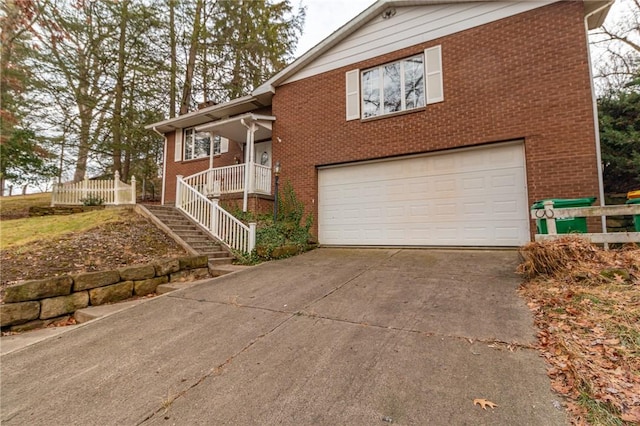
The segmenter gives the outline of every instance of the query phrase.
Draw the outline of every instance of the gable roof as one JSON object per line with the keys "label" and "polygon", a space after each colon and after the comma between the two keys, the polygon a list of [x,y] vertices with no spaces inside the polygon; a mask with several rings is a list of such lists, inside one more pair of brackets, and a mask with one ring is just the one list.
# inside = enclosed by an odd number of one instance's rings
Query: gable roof
{"label": "gable roof", "polygon": [[[362,28],[391,8],[439,5],[456,5],[479,3],[496,3],[523,5],[532,9],[557,2],[562,0],[497,1],[493,0],[379,0],[341,27],[325,39],[254,90],[251,95],[235,99],[225,103],[208,107],[146,126],[145,129],[152,129],[164,133],[180,128],[185,128],[227,118],[236,115],[250,112],[262,107],[271,105],[271,99],[277,86],[281,85]],[[584,4],[584,16],[589,30],[602,25],[614,0],[582,0]]]}
{"label": "gable roof", "polygon": [[[430,5],[474,3],[495,3],[495,0],[379,0],[332,34],[254,90],[253,94],[263,96],[275,93],[275,87],[285,82],[314,61],[371,21],[391,8]],[[614,0],[584,0],[584,15],[588,25],[588,29],[598,28],[603,22]],[[534,2],[515,1],[510,3],[537,3],[532,8],[554,3],[561,0],[541,0]]]}

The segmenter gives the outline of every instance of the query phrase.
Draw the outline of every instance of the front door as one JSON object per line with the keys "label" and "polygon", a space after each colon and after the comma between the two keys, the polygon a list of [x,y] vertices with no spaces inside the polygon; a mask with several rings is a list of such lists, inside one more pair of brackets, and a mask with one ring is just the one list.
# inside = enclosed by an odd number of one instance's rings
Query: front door
{"label": "front door", "polygon": [[272,141],[267,141],[265,142],[255,143],[255,163],[271,168],[272,164]]}

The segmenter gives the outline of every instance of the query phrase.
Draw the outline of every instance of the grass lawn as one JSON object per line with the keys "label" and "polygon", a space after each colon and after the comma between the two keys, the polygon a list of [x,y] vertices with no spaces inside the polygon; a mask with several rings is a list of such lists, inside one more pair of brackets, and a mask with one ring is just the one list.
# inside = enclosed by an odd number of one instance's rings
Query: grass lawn
{"label": "grass lawn", "polygon": [[0,197],[0,219],[6,219],[24,217],[28,216],[29,207],[35,206],[40,207],[45,207],[51,205],[51,193],[40,193],[21,196]]}
{"label": "grass lawn", "polygon": [[45,278],[59,275],[113,269],[129,265],[148,263],[158,258],[171,258],[188,254],[163,232],[147,220],[130,209],[108,208],[73,214],[27,217],[31,206],[49,206],[50,194],[33,194],[0,198],[0,262],[2,269],[0,284],[0,295],[4,287],[18,281]]}
{"label": "grass lawn", "polygon": [[100,225],[120,220],[122,214],[122,210],[116,209],[106,209],[70,215],[57,215],[37,217],[32,217],[20,219],[0,221],[0,248],[4,249],[29,243],[38,240],[49,240],[71,232],[80,232],[88,230]]}

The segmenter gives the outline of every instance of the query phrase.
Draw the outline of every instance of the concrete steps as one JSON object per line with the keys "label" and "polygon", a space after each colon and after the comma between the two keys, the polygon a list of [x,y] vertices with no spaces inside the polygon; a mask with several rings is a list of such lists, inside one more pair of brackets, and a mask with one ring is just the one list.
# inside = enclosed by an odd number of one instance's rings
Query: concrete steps
{"label": "concrete steps", "polygon": [[206,255],[209,259],[209,268],[213,276],[223,275],[230,272],[228,268],[223,268],[223,266],[230,265],[234,259],[232,255],[216,240],[206,232],[202,230],[176,208],[168,206],[144,205],[147,211],[168,228],[197,254]]}

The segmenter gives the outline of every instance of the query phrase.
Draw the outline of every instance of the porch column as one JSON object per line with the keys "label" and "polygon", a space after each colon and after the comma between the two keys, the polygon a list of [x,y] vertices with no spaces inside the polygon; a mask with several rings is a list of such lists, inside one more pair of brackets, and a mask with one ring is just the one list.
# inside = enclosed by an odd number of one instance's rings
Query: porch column
{"label": "porch column", "polygon": [[252,120],[248,125],[243,118],[241,122],[247,129],[247,142],[245,146],[245,176],[243,199],[243,212],[246,212],[248,208],[248,195],[249,191],[252,191],[254,178],[253,179],[254,169],[253,165],[254,163],[254,134],[256,130],[255,124]]}
{"label": "porch column", "polygon": [[214,155],[214,138],[216,137],[216,133],[210,132],[210,146],[209,165],[209,169],[207,173],[206,180],[206,187],[205,192],[206,190],[207,195],[213,191],[214,186],[213,177],[213,172],[212,174],[214,159],[213,161]]}

